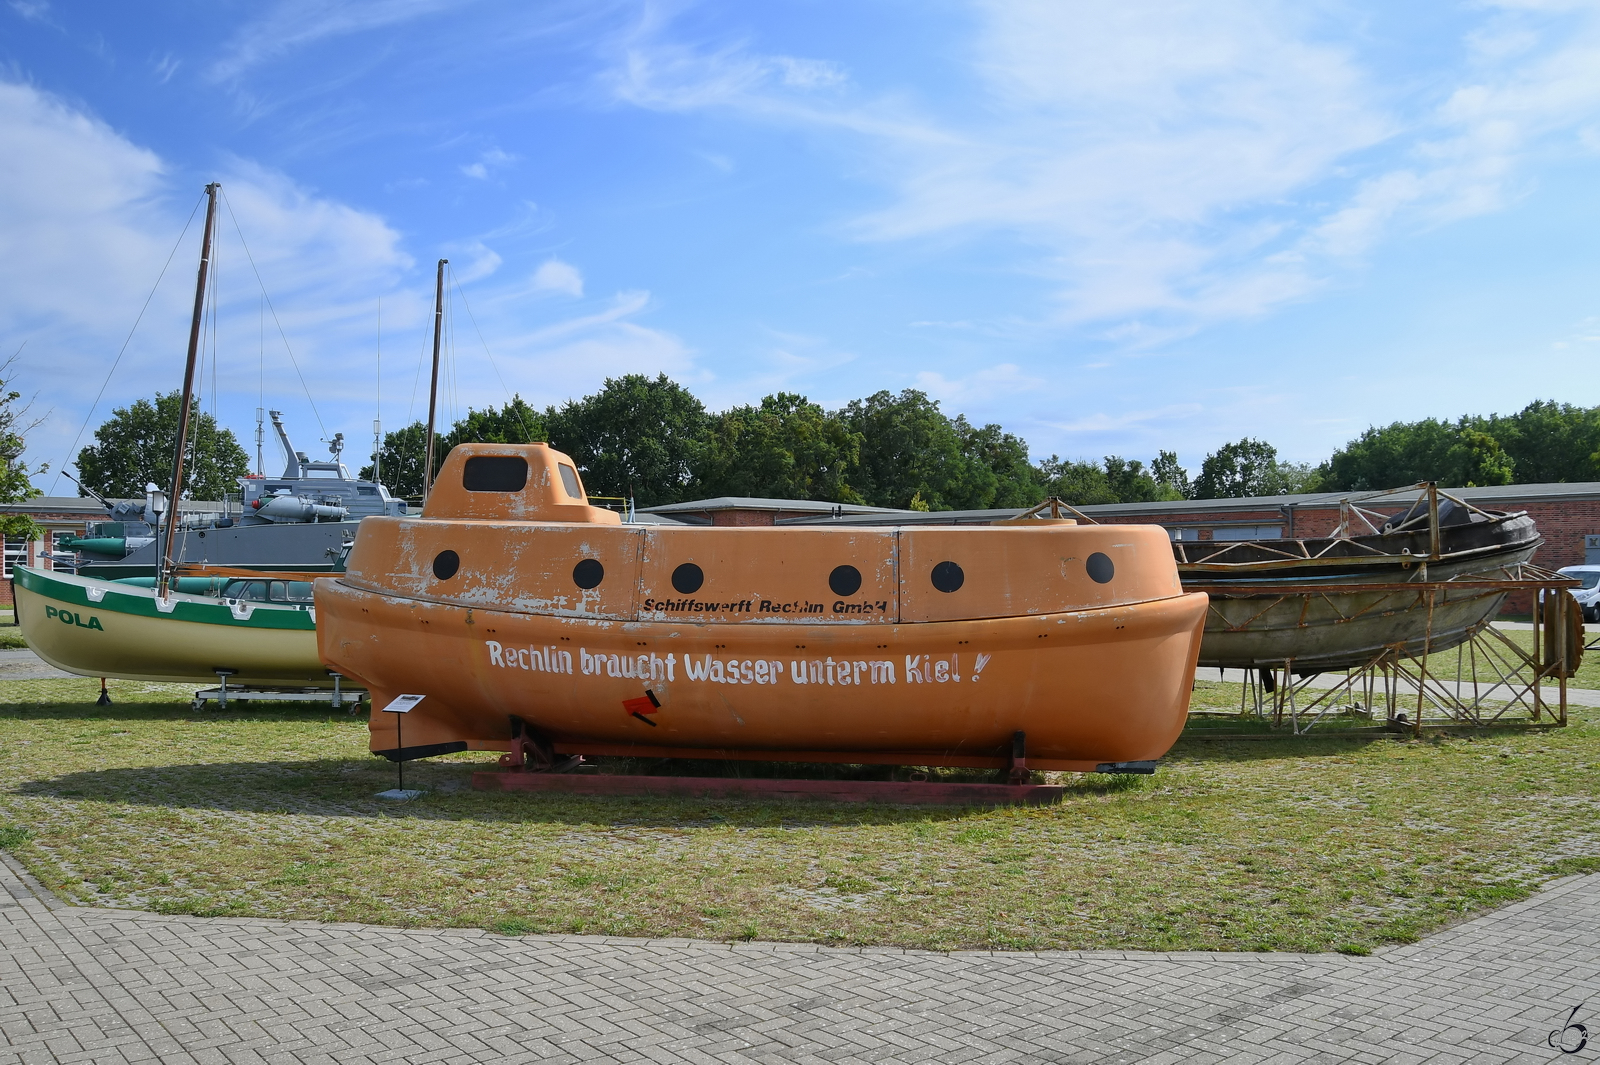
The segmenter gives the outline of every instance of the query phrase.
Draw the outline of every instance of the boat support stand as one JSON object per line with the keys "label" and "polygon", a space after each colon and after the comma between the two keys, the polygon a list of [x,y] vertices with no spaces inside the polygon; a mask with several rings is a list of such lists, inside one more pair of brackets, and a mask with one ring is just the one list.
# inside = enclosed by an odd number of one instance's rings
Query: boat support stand
{"label": "boat support stand", "polygon": [[584,763],[583,755],[574,755],[563,758],[556,753],[552,743],[533,729],[518,715],[509,715],[512,733],[510,753],[500,756],[499,765],[514,772],[563,773],[572,771]]}
{"label": "boat support stand", "polygon": [[241,702],[267,702],[328,703],[334,708],[355,707],[369,696],[364,689],[342,687],[343,675],[333,671],[326,671],[333,681],[332,692],[322,688],[308,688],[281,690],[265,690],[246,687],[229,688],[227,680],[239,671],[232,669],[216,668],[215,672],[219,679],[219,687],[196,691],[190,707],[195,710],[201,710],[208,701],[216,701],[219,710],[226,710],[230,699]]}

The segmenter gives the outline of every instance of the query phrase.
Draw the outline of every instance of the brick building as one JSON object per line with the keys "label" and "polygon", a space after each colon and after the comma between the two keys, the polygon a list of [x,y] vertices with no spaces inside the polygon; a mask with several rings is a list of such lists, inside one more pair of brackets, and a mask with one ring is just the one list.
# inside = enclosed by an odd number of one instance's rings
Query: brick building
{"label": "brick building", "polygon": [[[38,539],[4,537],[3,567],[0,571],[0,606],[9,607],[12,602],[12,567],[20,564],[50,568],[52,561],[49,556],[59,535],[83,536],[89,522],[106,520],[107,512],[101,504],[91,498],[42,496],[21,503],[0,505],[0,515],[23,514],[29,516],[45,531]],[[180,514],[185,517],[215,517],[225,509],[224,503],[184,500],[180,505]]]}

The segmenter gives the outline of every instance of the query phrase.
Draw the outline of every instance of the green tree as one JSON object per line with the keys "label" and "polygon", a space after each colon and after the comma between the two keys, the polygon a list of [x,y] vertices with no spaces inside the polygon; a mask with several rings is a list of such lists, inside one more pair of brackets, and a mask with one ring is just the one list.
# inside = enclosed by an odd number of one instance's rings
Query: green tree
{"label": "green tree", "polygon": [[652,380],[642,374],[607,380],[599,393],[546,411],[545,420],[552,445],[572,456],[583,469],[586,488],[597,496],[633,496],[641,508],[681,501],[701,462],[710,421],[700,400],[663,374]]}
{"label": "green tree", "polygon": [[[0,503],[11,504],[20,503],[43,494],[31,484],[31,474],[47,472],[48,466],[42,465],[33,470],[21,460],[26,447],[25,436],[38,422],[28,420],[28,406],[19,404],[21,393],[7,388],[14,378],[12,368],[18,356],[13,355],[0,364]],[[41,528],[26,514],[0,515],[0,535],[36,538],[42,534]]]}
{"label": "green tree", "polygon": [[983,445],[970,434],[977,433],[961,419],[959,426],[940,411],[939,404],[918,390],[907,389],[896,395],[885,390],[849,403],[837,416],[862,439],[860,469],[856,486],[868,503],[878,506],[910,508],[914,499],[932,510],[979,509],[991,506],[1000,489],[1000,478],[982,457]]}
{"label": "green tree", "polygon": [[445,438],[445,453],[458,444],[473,442],[519,444],[545,441],[547,437],[545,416],[521,399],[520,395],[514,395],[511,401],[499,410],[491,406],[479,411],[469,408],[467,416],[456,422]]}
{"label": "green tree", "polygon": [[1046,495],[1056,497],[1073,506],[1116,503],[1120,501],[1112,488],[1102,467],[1094,462],[1063,460],[1054,455],[1043,461],[1036,467]]}
{"label": "green tree", "polygon": [[[482,411],[469,408],[468,414],[454,424],[449,432],[435,436],[434,473],[436,477],[450,450],[458,444],[473,442],[496,443],[527,443],[545,440],[545,416],[516,395],[504,408],[487,407]],[[370,464],[361,468],[359,477],[375,480],[374,473],[381,473],[382,483],[395,495],[405,498],[420,498],[423,493],[423,468],[426,451],[426,427],[420,420],[399,430],[384,434],[381,453],[382,461],[377,468]]]}
{"label": "green tree", "polygon": [[1140,460],[1126,460],[1118,456],[1107,456],[1103,462],[1108,486],[1119,502],[1145,502],[1156,501],[1164,498],[1162,487],[1144,467]]}
{"label": "green tree", "polygon": [[1323,474],[1320,466],[1308,462],[1294,463],[1279,461],[1277,466],[1279,478],[1279,492],[1286,494],[1309,494],[1323,491]]}
{"label": "green tree", "polygon": [[1463,425],[1457,427],[1454,440],[1444,457],[1444,466],[1437,476],[1448,487],[1470,487],[1509,484],[1513,482],[1513,461],[1495,437],[1480,429]]}
{"label": "green tree", "polygon": [[1232,498],[1281,494],[1285,489],[1285,478],[1279,466],[1276,449],[1268,443],[1247,437],[1219,448],[1217,452],[1207,455],[1194,485],[1194,498]]}
{"label": "green tree", "polygon": [[[155,403],[142,398],[125,408],[114,409],[112,417],[95,430],[96,443],[80,450],[76,462],[82,487],[104,496],[130,498],[143,496],[147,482],[153,482],[166,491],[171,485],[173,456],[177,438],[181,411],[180,390],[155,396]],[[192,409],[189,433],[189,450],[184,463],[183,495],[189,499],[221,500],[226,493],[237,491],[237,479],[251,472],[249,458],[230,430],[218,428],[212,416]]]}
{"label": "green tree", "polygon": [[1182,498],[1168,484],[1158,481],[1140,460],[1126,460],[1119,456],[1106,456],[1102,464],[1085,461],[1067,461],[1053,455],[1036,467],[1036,475],[1046,494],[1053,495],[1074,506],[1131,502],[1146,502]]}
{"label": "green tree", "polygon": [[1003,431],[1000,425],[992,423],[979,427],[972,427],[961,414],[952,423],[960,440],[962,455],[993,476],[993,489],[981,507],[986,508],[1027,507],[1041,501],[1046,495],[1038,471],[1030,462],[1027,445],[1024,439]]}
{"label": "green tree", "polygon": [[1162,499],[1168,500],[1187,499],[1193,495],[1193,489],[1186,469],[1179,464],[1176,452],[1160,451],[1151,468],[1151,477],[1160,487]]}
{"label": "green tree", "polygon": [[804,397],[790,392],[766,396],[758,406],[737,406],[712,419],[692,492],[704,496],[745,496],[853,502],[862,502],[849,480],[859,464],[861,438],[838,419]]}
{"label": "green tree", "polygon": [[1490,431],[1493,421],[1465,416],[1453,424],[1432,418],[1371,428],[1334,453],[1319,471],[1324,491],[1361,491],[1400,487],[1431,479],[1448,488],[1512,483],[1514,475],[1521,473],[1512,457]]}
{"label": "green tree", "polygon": [[[401,429],[385,433],[380,450],[381,461],[376,469],[372,464],[362,467],[359,472],[361,479],[378,480],[381,474],[381,481],[393,495],[403,498],[417,499],[423,495],[423,472],[426,450],[426,428],[423,422],[417,421]],[[443,439],[436,434],[435,475],[443,461],[444,453],[448,450]]]}
{"label": "green tree", "polygon": [[1533,483],[1588,481],[1600,479],[1600,407],[1584,407],[1550,401],[1534,401],[1516,414],[1505,416],[1494,415],[1473,427],[1486,432],[1501,445],[1520,483]]}

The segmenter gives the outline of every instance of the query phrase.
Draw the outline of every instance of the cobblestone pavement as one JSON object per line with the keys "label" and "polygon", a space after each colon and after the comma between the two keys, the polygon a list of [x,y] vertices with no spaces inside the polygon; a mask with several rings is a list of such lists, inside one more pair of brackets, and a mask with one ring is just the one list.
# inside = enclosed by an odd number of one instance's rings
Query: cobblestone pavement
{"label": "cobblestone pavement", "polygon": [[30,649],[0,649],[0,680],[67,679],[72,679],[75,675],[58,670],[44,662]]}
{"label": "cobblestone pavement", "polygon": [[0,1062],[799,1062],[1398,1062],[1402,1063],[1600,1061],[1600,1041],[1566,1057],[1546,1041],[1583,1002],[1575,1021],[1595,1023],[1600,1004],[1600,875],[1565,878],[1529,900],[1372,958],[1290,954],[954,953],[563,936],[510,938],[474,931],[421,931],[266,920],[187,918],[63,906],[0,854]]}

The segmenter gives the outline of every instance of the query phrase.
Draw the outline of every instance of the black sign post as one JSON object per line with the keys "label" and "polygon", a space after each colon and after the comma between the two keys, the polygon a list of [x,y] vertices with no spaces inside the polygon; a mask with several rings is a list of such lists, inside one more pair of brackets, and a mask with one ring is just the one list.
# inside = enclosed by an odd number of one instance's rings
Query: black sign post
{"label": "black sign post", "polygon": [[403,801],[414,799],[421,795],[421,790],[405,790],[403,769],[404,763],[404,750],[402,730],[403,715],[407,714],[424,699],[424,695],[408,695],[400,695],[384,708],[384,712],[396,714],[396,725],[397,733],[396,744],[398,780],[398,787],[390,791],[379,793],[379,797]]}

